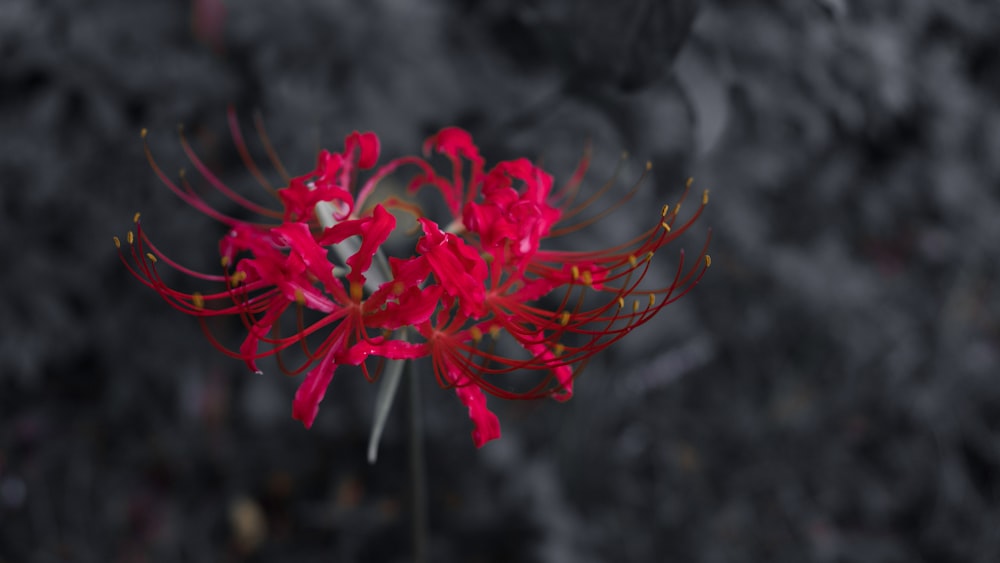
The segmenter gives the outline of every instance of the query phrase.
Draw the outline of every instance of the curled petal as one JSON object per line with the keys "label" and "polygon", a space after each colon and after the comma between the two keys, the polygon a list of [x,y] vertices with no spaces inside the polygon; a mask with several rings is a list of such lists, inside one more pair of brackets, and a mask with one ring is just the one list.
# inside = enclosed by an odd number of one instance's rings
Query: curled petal
{"label": "curled petal", "polygon": [[290,248],[289,263],[293,263],[296,259],[301,261],[304,269],[321,281],[328,291],[337,295],[343,290],[341,282],[333,275],[333,265],[329,260],[327,250],[318,244],[311,233],[309,226],[304,223],[286,223],[271,230],[276,236]]}
{"label": "curled petal", "polygon": [[425,288],[417,286],[411,286],[396,294],[399,282],[393,281],[385,284],[365,302],[366,311],[371,308],[372,312],[366,314],[365,322],[370,326],[390,330],[394,330],[406,326],[422,324],[428,320],[438,306],[444,289],[437,285]]}
{"label": "curled petal", "polygon": [[431,149],[452,158],[462,157],[474,163],[482,163],[483,159],[480,155],[478,148],[474,143],[470,134],[461,128],[453,127],[446,127],[424,141],[423,148],[424,155],[429,156]]}
{"label": "curled petal", "polygon": [[318,413],[320,403],[324,397],[325,393],[337,367],[332,353],[328,353],[315,368],[308,373],[296,392],[293,402],[293,418],[300,421],[307,428],[311,427]]}
{"label": "curled petal", "polygon": [[481,447],[491,440],[500,438],[501,433],[499,420],[493,412],[488,409],[486,402],[486,396],[480,387],[476,386],[468,376],[463,373],[459,367],[452,364],[448,364],[445,371],[445,375],[455,387],[456,393],[459,399],[468,409],[469,415],[474,425],[472,437],[477,448]]}
{"label": "curled petal", "polygon": [[254,323],[249,329],[248,334],[239,348],[239,354],[244,360],[251,371],[258,372],[260,371],[256,363],[258,357],[258,347],[259,341],[269,333],[274,323],[288,307],[289,302],[284,300],[277,299],[272,301],[271,304],[263,316]]}
{"label": "curled petal", "polygon": [[362,169],[369,169],[375,166],[379,156],[380,148],[378,136],[371,132],[359,133],[356,131],[346,137],[345,142],[345,152],[350,156],[357,147],[359,150],[358,157],[358,167]]}
{"label": "curled petal", "polygon": [[366,278],[363,274],[369,270],[375,254],[379,248],[388,238],[396,224],[395,217],[391,214],[380,204],[375,206],[373,213],[361,227],[361,245],[358,251],[345,261],[351,268],[351,272],[346,276],[349,281],[356,283],[364,284]]}
{"label": "curled petal", "polygon": [[343,363],[353,365],[358,365],[370,356],[380,356],[392,360],[417,359],[427,354],[427,348],[426,344],[408,342],[401,340],[385,340],[375,339],[371,341],[362,341],[355,344],[340,358]]}
{"label": "curled petal", "polygon": [[469,245],[459,237],[441,231],[437,224],[422,217],[420,221],[425,235],[417,242],[417,251],[426,257],[431,268],[444,291],[457,300],[461,313],[474,318],[478,318],[485,314],[485,283],[487,276],[486,264],[474,247]]}
{"label": "curled petal", "polygon": [[425,256],[416,256],[408,259],[401,259],[394,257],[388,258],[393,279],[407,286],[421,285],[431,272],[430,264]]}
{"label": "curled petal", "polygon": [[337,202],[343,210],[337,218],[342,218],[347,216],[354,207],[354,198],[347,190],[330,182],[316,182],[308,181],[311,175],[295,178],[290,181],[288,186],[278,190],[278,195],[285,208],[283,219],[289,221],[307,221],[314,217],[315,208],[318,202]]}

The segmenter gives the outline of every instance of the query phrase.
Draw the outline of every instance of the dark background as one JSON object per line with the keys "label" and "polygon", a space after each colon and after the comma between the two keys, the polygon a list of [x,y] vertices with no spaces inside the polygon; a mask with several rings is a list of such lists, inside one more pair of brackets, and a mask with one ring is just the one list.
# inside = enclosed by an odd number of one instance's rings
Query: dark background
{"label": "dark background", "polygon": [[296,381],[270,371],[259,377],[210,348],[193,320],[173,311],[125,273],[110,239],[129,230],[135,210],[168,253],[196,266],[211,266],[220,230],[160,187],[144,158],[138,130],[148,126],[154,153],[169,174],[186,164],[173,128],[183,122],[200,155],[233,187],[254,192],[255,184],[234,155],[224,120],[229,103],[246,119],[259,109],[281,157],[294,173],[307,170],[319,145],[334,148],[354,128],[376,130],[388,156],[416,152],[423,137],[448,124],[469,128],[491,162],[515,156],[541,157],[562,178],[590,139],[596,159],[588,187],[608,179],[622,149],[634,155],[620,177],[626,187],[649,158],[655,171],[632,206],[578,239],[581,247],[641,228],[648,210],[675,199],[687,175],[712,192],[712,204],[684,246],[693,251],[711,225],[714,266],[697,290],[589,366],[569,403],[491,401],[503,424],[504,438],[476,451],[465,412],[453,395],[424,382],[432,560],[476,562],[999,561],[1000,552],[1000,294],[997,290],[1000,234],[1000,3],[842,0],[611,2],[328,0],[230,2],[223,35],[196,37],[187,1],[0,0],[0,280],[0,562],[405,561],[409,551],[405,408],[395,411],[376,467],[363,460],[375,388],[347,370],[336,377],[312,431],[289,418]]}

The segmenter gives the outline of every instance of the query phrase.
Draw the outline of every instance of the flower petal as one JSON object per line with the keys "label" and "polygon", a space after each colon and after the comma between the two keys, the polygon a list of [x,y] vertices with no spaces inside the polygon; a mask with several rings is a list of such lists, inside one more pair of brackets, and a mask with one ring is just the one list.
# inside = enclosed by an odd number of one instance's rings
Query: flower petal
{"label": "flower petal", "polygon": [[380,143],[377,135],[371,132],[359,133],[356,131],[346,137],[345,142],[345,153],[351,156],[356,146],[360,149],[358,156],[358,167],[362,169],[370,169],[376,164],[379,156],[380,148]]}
{"label": "flower petal", "polygon": [[462,239],[454,234],[442,232],[437,224],[425,218],[419,219],[425,234],[417,243],[417,251],[426,257],[439,285],[443,288],[445,292],[456,299],[463,314],[475,318],[485,315],[485,282],[488,274],[486,264],[475,248],[469,245]]}
{"label": "flower petal", "polygon": [[459,399],[468,409],[470,418],[474,424],[474,428],[471,434],[477,448],[481,447],[488,442],[501,437],[501,432],[499,420],[493,412],[488,409],[486,402],[486,394],[457,366],[448,362],[446,366],[445,375],[455,387],[456,393]]}
{"label": "flower petal", "polygon": [[293,418],[302,422],[307,429],[311,427],[318,413],[320,403],[324,397],[325,393],[337,367],[333,353],[328,353],[314,369],[310,370],[296,392],[293,402]]}

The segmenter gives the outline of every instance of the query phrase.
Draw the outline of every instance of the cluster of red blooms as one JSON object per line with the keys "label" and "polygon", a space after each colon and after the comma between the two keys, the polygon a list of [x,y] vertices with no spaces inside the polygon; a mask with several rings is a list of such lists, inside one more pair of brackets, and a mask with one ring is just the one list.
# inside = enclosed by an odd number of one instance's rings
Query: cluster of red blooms
{"label": "cluster of red blooms", "polygon": [[[680,203],[652,215],[652,227],[628,242],[598,251],[560,251],[548,248],[547,241],[598,221],[622,202],[568,226],[561,225],[602,199],[609,187],[576,204],[587,158],[566,185],[554,191],[552,177],[525,158],[501,162],[488,170],[468,132],[448,127],[425,141],[423,157],[404,157],[378,167],[379,141],[373,133],[350,134],[341,153],[320,152],[315,170],[286,180],[286,186],[276,191],[282,210],[267,209],[231,190],[207,169],[181,137],[187,156],[212,187],[251,212],[271,220],[270,224],[241,221],[210,206],[185,179],[173,183],[149,156],[155,172],[183,201],[228,226],[219,246],[223,270],[217,275],[195,272],[168,258],[151,242],[135,216],[136,232],[126,236],[132,252],[120,254],[131,273],[180,311],[201,318],[239,316],[248,331],[240,347],[230,350],[209,334],[218,348],[258,371],[257,360],[274,355],[288,374],[307,372],[293,401],[293,416],[309,428],[338,365],[361,365],[369,378],[367,359],[401,360],[430,358],[440,385],[454,389],[474,423],[473,438],[477,447],[500,436],[499,420],[486,406],[486,393],[505,398],[552,397],[563,402],[571,396],[574,376],[586,360],[645,322],[696,284],[711,262],[704,246],[696,260],[686,268],[683,251],[674,277],[649,289],[642,287],[655,252],[689,228],[707,203],[707,191],[690,219],[676,226]],[[373,204],[371,195],[387,176],[401,167],[413,168],[407,192],[430,188],[439,191],[450,213],[444,227],[429,218],[412,202],[393,197]],[[381,248],[398,225],[390,209],[416,214],[420,230],[411,256],[385,258]],[[163,264],[218,286],[214,292],[190,293],[168,287],[156,268]],[[515,392],[498,384],[528,369],[542,376],[529,387]],[[301,347],[306,360],[296,369],[286,369],[279,354],[292,347]],[[233,136],[248,167],[260,177],[233,119]],[[450,160],[449,174],[439,174],[427,159],[436,152]],[[295,334],[282,335],[281,320],[286,313],[298,315]]]}

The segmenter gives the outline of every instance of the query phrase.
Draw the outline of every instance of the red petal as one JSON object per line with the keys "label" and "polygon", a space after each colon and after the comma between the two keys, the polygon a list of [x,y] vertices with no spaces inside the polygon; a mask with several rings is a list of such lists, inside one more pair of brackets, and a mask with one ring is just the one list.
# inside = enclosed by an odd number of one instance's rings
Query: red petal
{"label": "red petal", "polygon": [[456,393],[460,400],[468,409],[470,418],[474,424],[474,428],[472,432],[472,437],[477,448],[482,446],[490,441],[501,437],[500,423],[495,414],[489,410],[486,404],[486,396],[480,388],[472,383],[471,379],[462,372],[460,368],[452,364],[447,364],[445,375],[455,387]]}
{"label": "red petal", "polygon": [[487,268],[485,262],[476,250],[459,237],[452,234],[442,232],[437,224],[425,218],[420,218],[421,223],[425,236],[420,238],[417,244],[417,251],[426,257],[439,285],[443,287],[445,292],[457,299],[461,311],[467,316],[478,318],[485,314],[485,281],[487,277]]}
{"label": "red petal", "polygon": [[345,138],[345,153],[350,155],[356,146],[360,148],[360,153],[358,156],[358,166],[362,169],[369,169],[375,166],[379,157],[380,147],[378,136],[371,132],[359,133],[356,131]]}
{"label": "red petal", "polygon": [[309,372],[297,390],[293,403],[293,418],[302,422],[307,429],[311,427],[318,413],[320,403],[324,397],[328,386],[338,365],[334,362],[332,353],[328,353],[319,364]]}
{"label": "red petal", "polygon": [[423,150],[426,157],[432,149],[450,157],[463,157],[473,162],[482,163],[483,160],[470,134],[461,128],[449,127],[441,130],[435,135],[424,141]]}

